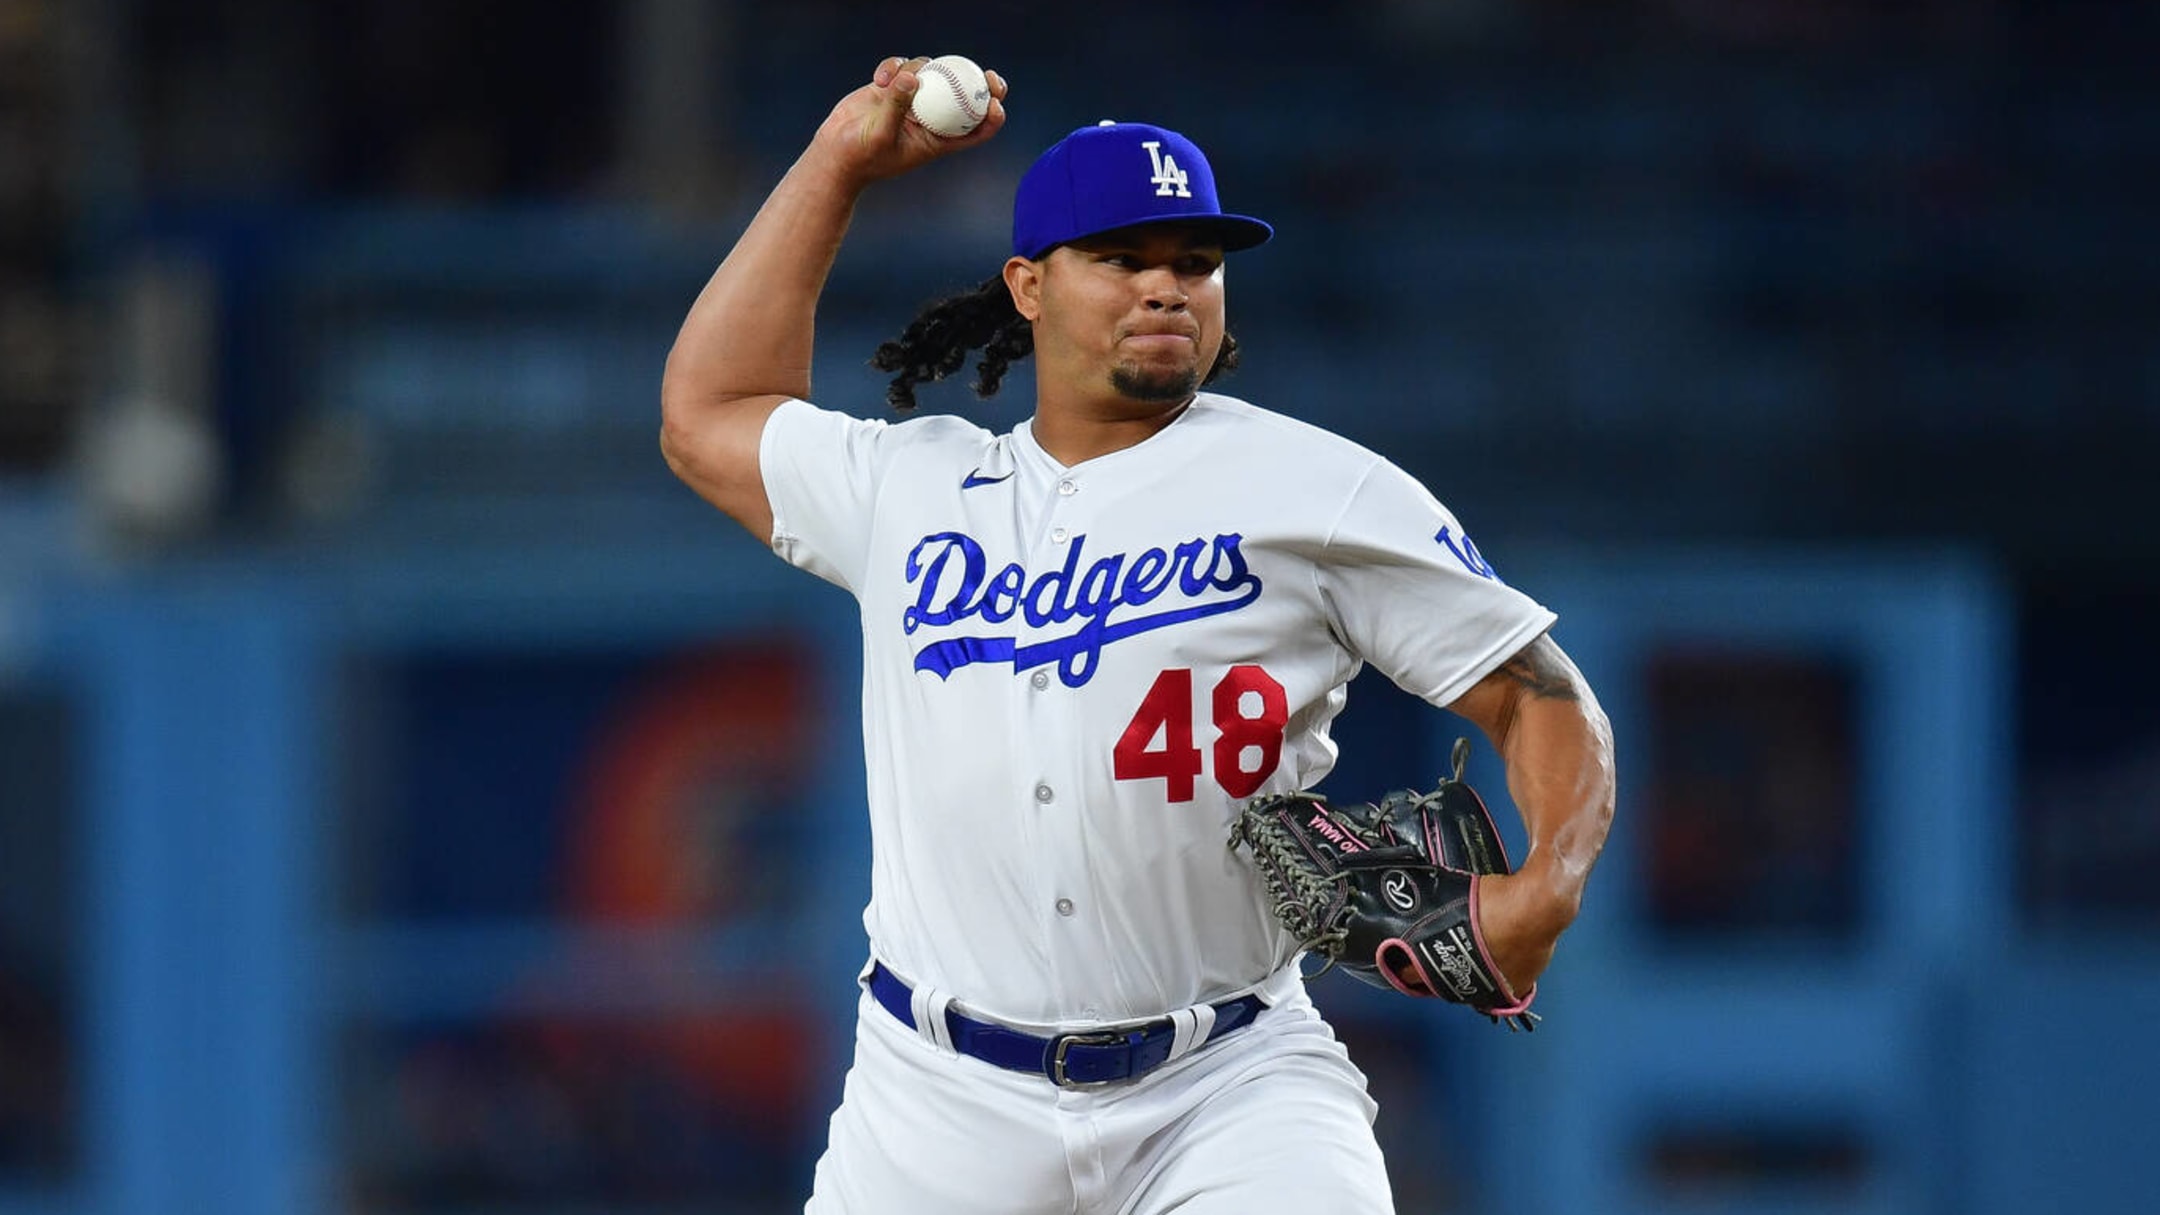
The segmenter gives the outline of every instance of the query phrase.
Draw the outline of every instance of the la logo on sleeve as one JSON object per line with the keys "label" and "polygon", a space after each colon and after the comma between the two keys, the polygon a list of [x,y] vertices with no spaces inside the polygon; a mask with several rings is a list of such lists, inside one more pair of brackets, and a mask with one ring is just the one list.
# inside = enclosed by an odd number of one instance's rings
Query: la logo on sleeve
{"label": "la logo on sleeve", "polygon": [[1480,577],[1495,581],[1501,581],[1492,565],[1483,556],[1466,533],[1458,539],[1452,534],[1451,527],[1443,526],[1433,538],[1447,549],[1466,569]]}

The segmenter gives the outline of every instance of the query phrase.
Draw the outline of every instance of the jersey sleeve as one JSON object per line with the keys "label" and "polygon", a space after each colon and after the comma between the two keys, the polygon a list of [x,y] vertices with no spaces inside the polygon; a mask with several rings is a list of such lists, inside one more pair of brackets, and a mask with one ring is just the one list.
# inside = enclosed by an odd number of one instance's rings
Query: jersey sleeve
{"label": "jersey sleeve", "polygon": [[759,452],[761,476],[774,519],[771,547],[783,560],[853,592],[859,586],[866,567],[872,517],[880,480],[887,464],[889,424],[819,408],[801,400],[787,400],[770,415],[762,432]]}
{"label": "jersey sleeve", "polygon": [[1351,650],[1409,692],[1441,707],[1449,704],[1556,621],[1556,615],[1530,597],[1506,585],[1453,516],[1424,486],[1388,461],[1380,460],[1368,471],[1331,533],[1316,577],[1332,623]]}

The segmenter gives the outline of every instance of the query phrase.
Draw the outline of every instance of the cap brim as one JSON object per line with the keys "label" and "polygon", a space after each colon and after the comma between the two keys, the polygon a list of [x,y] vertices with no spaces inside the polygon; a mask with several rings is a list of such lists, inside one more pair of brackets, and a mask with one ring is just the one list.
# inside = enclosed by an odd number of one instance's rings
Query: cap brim
{"label": "cap brim", "polygon": [[1059,244],[1067,244],[1116,231],[1156,224],[1181,224],[1209,230],[1218,236],[1225,253],[1253,248],[1271,239],[1273,232],[1272,225],[1253,217],[1227,214],[1210,215],[1171,212],[1135,218],[1111,227],[1076,235],[1054,243],[1030,255],[1031,258],[1039,258]]}
{"label": "cap brim", "polygon": [[1256,218],[1236,215],[1223,215],[1217,222],[1224,238],[1223,243],[1226,251],[1235,251],[1251,248],[1267,242],[1273,235],[1272,226]]}

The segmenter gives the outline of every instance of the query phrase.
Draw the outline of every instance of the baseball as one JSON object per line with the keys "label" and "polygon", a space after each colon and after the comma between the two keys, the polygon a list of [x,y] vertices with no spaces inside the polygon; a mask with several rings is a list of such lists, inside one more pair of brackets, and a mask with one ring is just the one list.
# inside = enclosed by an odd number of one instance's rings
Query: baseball
{"label": "baseball", "polygon": [[940,137],[955,138],[971,132],[987,116],[990,100],[990,88],[984,71],[970,59],[959,55],[943,55],[931,60],[918,70],[920,85],[912,100],[910,113],[920,125]]}

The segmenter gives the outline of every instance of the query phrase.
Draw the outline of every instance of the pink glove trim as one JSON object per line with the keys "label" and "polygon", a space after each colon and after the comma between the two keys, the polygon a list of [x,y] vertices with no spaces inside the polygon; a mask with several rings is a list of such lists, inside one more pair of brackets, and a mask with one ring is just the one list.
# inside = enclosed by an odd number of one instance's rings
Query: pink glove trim
{"label": "pink glove trim", "polygon": [[[1379,945],[1375,950],[1376,967],[1384,980],[1398,992],[1412,997],[1437,998],[1437,990],[1411,947],[1400,938],[1390,938]],[[1390,964],[1390,951],[1398,951],[1407,963],[1407,969],[1415,973],[1422,988],[1409,987],[1397,976],[1396,967]]]}
{"label": "pink glove trim", "polygon": [[1471,879],[1468,910],[1472,938],[1485,965],[1504,995],[1514,1003],[1507,1007],[1492,1009],[1492,1015],[1503,1017],[1519,1014],[1527,1011],[1536,995],[1535,983],[1526,995],[1517,998],[1508,979],[1495,963],[1487,948],[1481,922],[1481,897],[1482,875],[1472,875]]}

